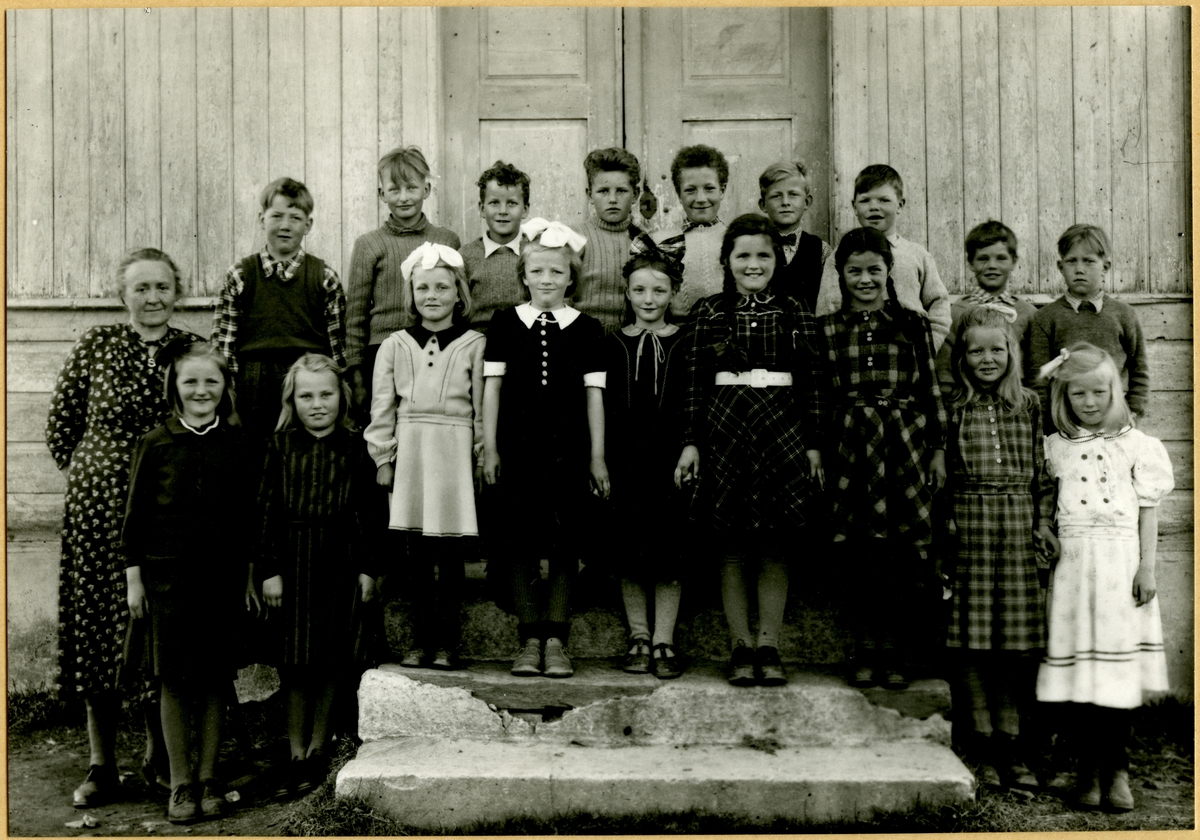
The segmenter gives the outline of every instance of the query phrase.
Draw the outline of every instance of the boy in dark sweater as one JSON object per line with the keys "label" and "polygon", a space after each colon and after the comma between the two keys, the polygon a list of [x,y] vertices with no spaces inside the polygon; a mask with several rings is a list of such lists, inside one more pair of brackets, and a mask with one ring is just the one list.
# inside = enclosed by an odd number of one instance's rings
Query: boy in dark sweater
{"label": "boy in dark sweater", "polygon": [[775,226],[783,241],[783,249],[787,264],[777,271],[778,289],[807,304],[810,312],[814,312],[824,266],[829,257],[834,254],[831,246],[816,236],[801,230],[803,217],[813,200],[805,166],[801,162],[781,161],[768,166],[759,177],[760,195],[759,208]]}
{"label": "boy in dark sweater", "polygon": [[280,415],[282,381],[290,365],[307,351],[328,355],[340,366],[346,366],[345,325],[346,300],[336,270],[303,250],[303,240],[312,227],[313,198],[304,184],[290,178],[280,178],[270,183],[262,192],[260,220],[267,241],[263,249],[230,267],[214,313],[212,338],[223,354],[234,377],[237,412],[251,437],[264,442],[274,431]]}
{"label": "boy in dark sweater", "polygon": [[[1041,309],[1033,319],[1030,329],[1029,373],[1031,382],[1037,375],[1038,369],[1076,342],[1088,342],[1107,351],[1113,358],[1121,374],[1126,400],[1136,419],[1145,416],[1150,390],[1150,378],[1145,339],[1132,306],[1104,294],[1103,286],[1111,266],[1111,247],[1104,231],[1095,225],[1077,224],[1068,228],[1060,238],[1057,245],[1060,256],[1057,264],[1066,284],[1066,294]],[[1039,386],[1048,431],[1054,430],[1047,402],[1047,389],[1043,384]]]}
{"label": "boy in dark sweater", "polygon": [[362,235],[354,243],[347,286],[347,363],[350,368],[356,420],[369,421],[370,394],[374,361],[380,345],[390,334],[412,324],[408,297],[409,285],[403,282],[400,266],[414,250],[426,241],[459,249],[461,244],[458,236],[450,230],[431,224],[423,212],[423,202],[431,195],[430,169],[419,147],[409,146],[390,150],[378,163],[378,196],[390,209],[389,217],[381,228]]}
{"label": "boy in dark sweater", "polygon": [[487,227],[485,235],[461,248],[472,300],[471,328],[485,333],[494,312],[526,302],[524,288],[518,279],[517,268],[523,240],[519,227],[529,211],[530,180],[527,174],[508,163],[498,161],[482,174],[477,182],[480,192],[480,213]]}

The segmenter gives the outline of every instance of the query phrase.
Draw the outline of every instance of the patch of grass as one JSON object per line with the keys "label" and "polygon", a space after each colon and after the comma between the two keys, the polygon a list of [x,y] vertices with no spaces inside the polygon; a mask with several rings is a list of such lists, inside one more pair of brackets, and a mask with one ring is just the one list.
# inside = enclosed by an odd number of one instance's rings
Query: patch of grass
{"label": "patch of grass", "polygon": [[39,730],[67,726],[81,726],[86,724],[86,714],[82,703],[71,703],[55,698],[50,692],[39,691],[35,692],[8,693],[7,716],[9,734],[25,734]]}

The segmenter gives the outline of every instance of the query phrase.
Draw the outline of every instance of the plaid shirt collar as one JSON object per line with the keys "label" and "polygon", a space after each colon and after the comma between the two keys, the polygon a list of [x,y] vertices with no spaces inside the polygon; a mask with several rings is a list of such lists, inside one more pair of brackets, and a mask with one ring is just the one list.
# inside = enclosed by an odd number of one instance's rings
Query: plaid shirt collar
{"label": "plaid shirt collar", "polygon": [[712,227],[723,224],[719,218],[711,222],[695,222],[685,219],[682,225],[682,232],[686,233],[694,229]]}
{"label": "plaid shirt collar", "polygon": [[[1084,300],[1076,297],[1067,292],[1064,295],[1065,300],[1077,314]],[[1104,292],[1102,289],[1094,298],[1090,300],[1097,313],[1101,312],[1104,300]]]}
{"label": "plaid shirt collar", "polygon": [[1019,300],[1016,296],[1007,291],[1002,292],[998,294],[991,293],[983,289],[978,288],[966,295],[961,299],[965,302],[981,304],[999,302],[1015,307]]}
{"label": "plaid shirt collar", "polygon": [[278,261],[273,258],[265,247],[259,254],[264,275],[269,278],[278,275],[281,282],[288,282],[292,280],[302,264],[306,253],[302,245],[290,260]]}

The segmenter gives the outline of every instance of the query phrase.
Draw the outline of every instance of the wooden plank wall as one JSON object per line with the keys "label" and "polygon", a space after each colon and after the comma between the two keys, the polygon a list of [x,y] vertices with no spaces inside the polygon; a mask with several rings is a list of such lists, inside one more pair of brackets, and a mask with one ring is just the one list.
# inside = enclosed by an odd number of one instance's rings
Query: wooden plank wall
{"label": "wooden plank wall", "polygon": [[[438,74],[427,71],[437,60],[437,10],[428,8],[177,8],[17,10],[7,12],[9,138],[7,293],[9,299],[75,299],[113,296],[112,271],[124,249],[147,245],[164,248],[182,268],[190,296],[214,295],[232,261],[260,246],[258,194],[271,179],[285,175],[303,180],[315,195],[314,227],[306,246],[344,273],[355,237],[381,224],[387,210],[376,198],[376,164],[381,153],[402,143],[421,146],[438,174]],[[426,211],[437,214],[438,182]]]}
{"label": "wooden plank wall", "polygon": [[907,203],[900,218],[900,232],[931,250],[952,293],[968,291],[972,283],[964,262],[963,239],[969,228],[991,217],[1006,222],[1019,237],[1021,259],[1013,277],[1016,291],[1059,294],[1056,240],[1074,222],[1098,223],[1110,234],[1114,252],[1110,291],[1141,293],[1186,293],[1191,291],[1190,9],[1186,7],[1112,7],[984,7],[836,8],[831,10],[833,167],[831,202],[834,228],[831,244],[856,224],[851,205],[854,176],[869,163],[891,163],[903,176]]}

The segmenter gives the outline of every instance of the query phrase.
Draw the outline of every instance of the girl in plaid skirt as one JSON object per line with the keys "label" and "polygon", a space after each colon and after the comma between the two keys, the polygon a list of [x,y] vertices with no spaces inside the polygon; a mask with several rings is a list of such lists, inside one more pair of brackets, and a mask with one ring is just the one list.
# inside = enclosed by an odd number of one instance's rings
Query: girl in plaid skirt
{"label": "girl in plaid skirt", "polygon": [[[724,237],[720,255],[724,276],[724,292],[700,300],[691,310],[693,326],[687,350],[687,390],[684,403],[684,446],[676,471],[676,482],[696,484],[693,518],[709,520],[723,546],[722,596],[732,642],[732,685],[781,685],[787,681],[777,649],[788,587],[788,563],[812,517],[811,504],[823,478],[820,453],[821,377],[815,319],[804,304],[770,289],[775,268],[785,264],[781,241],[772,222],[752,213],[733,220]],[[746,562],[757,561],[758,634],[749,632]]]}
{"label": "girl in plaid skirt", "polygon": [[1038,673],[1036,695],[1040,702],[1069,703],[1069,719],[1077,725],[1074,739],[1078,786],[1074,797],[1076,804],[1089,809],[1103,804],[1115,812],[1135,807],[1129,785],[1127,751],[1132,709],[1142,704],[1147,693],[1169,690],[1155,572],[1158,503],[1174,486],[1171,463],[1162,442],[1132,427],[1132,413],[1123,399],[1121,377],[1111,355],[1091,344],[1077,343],[1041,369],[1043,379],[1052,371],[1051,406],[1057,433],[1045,439],[1046,472],[1057,484],[1057,529],[1062,555],[1053,571],[1049,590],[1047,651]]}
{"label": "girl in plaid skirt", "polygon": [[1044,599],[1038,568],[1049,569],[1049,557],[1057,545],[1052,528],[1053,484],[1039,481],[1043,462],[1040,409],[1036,394],[1021,385],[1022,360],[1018,341],[1011,327],[1011,311],[985,303],[966,313],[956,333],[950,365],[954,380],[948,441],[948,488],[952,495],[952,514],[944,520],[947,540],[938,557],[953,593],[946,646],[960,652],[957,690],[962,706],[971,708],[973,726],[964,748],[984,785],[1037,788],[1037,780],[1018,755],[1019,709],[1032,702],[1034,655],[1044,647]]}
{"label": "girl in plaid skirt", "polygon": [[890,275],[893,259],[889,240],[876,230],[861,227],[844,235],[835,256],[843,300],[842,309],[821,319],[830,374],[828,392],[836,396],[835,413],[828,432],[835,543],[852,539],[841,554],[854,562],[858,584],[855,627],[856,657],[853,684],[862,687],[874,685],[881,673],[885,688],[906,688],[897,629],[910,625],[918,591],[916,584],[932,535],[931,514],[934,494],[945,481],[944,451],[946,419],[934,366],[931,330],[926,315],[899,307]]}

